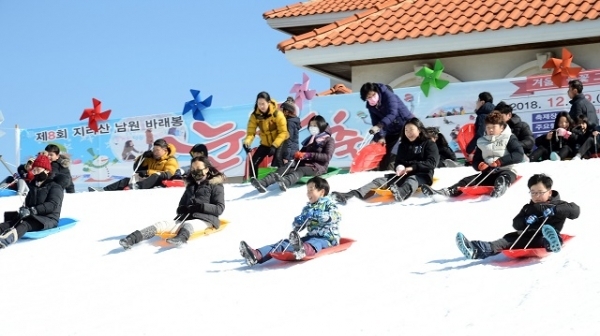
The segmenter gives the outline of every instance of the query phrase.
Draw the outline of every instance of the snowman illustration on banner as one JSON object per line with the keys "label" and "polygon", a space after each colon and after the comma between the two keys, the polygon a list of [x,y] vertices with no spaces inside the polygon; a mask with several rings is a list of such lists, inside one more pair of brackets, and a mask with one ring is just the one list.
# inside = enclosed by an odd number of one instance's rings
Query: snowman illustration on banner
{"label": "snowman illustration on banner", "polygon": [[115,164],[120,161],[116,158],[111,161],[107,156],[103,155],[99,155],[95,154],[93,148],[88,148],[87,152],[92,156],[92,159],[84,162],[84,166],[83,171],[90,175],[86,182],[107,182],[112,180],[112,176],[108,167]]}

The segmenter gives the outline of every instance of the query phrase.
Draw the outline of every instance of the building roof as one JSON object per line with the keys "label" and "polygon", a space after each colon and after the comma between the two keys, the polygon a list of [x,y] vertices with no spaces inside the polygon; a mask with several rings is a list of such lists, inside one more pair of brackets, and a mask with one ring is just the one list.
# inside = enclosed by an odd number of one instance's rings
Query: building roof
{"label": "building roof", "polygon": [[264,13],[263,16],[266,19],[277,19],[319,14],[327,14],[368,9],[379,3],[385,2],[387,0],[314,0],[302,3],[302,2],[289,5],[276,9],[271,10]]}
{"label": "building roof", "polygon": [[422,37],[457,35],[477,32],[494,31],[519,27],[548,25],[573,21],[596,20],[600,15],[600,1],[594,0],[422,0],[401,0],[373,1],[368,9],[365,1],[353,0],[315,0],[306,4],[301,3],[265,13],[265,17],[282,17],[294,15],[309,15],[327,11],[343,10],[348,2],[357,7],[359,3],[366,9],[348,17],[301,35],[295,36],[278,44],[278,48],[283,52],[321,47],[362,44],[373,42],[414,39]]}

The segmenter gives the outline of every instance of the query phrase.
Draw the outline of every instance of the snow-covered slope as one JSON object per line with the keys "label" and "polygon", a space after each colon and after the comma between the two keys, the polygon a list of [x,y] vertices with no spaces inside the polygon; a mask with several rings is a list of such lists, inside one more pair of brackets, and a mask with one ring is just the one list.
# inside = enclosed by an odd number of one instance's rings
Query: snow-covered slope
{"label": "snow-covered slope", "polygon": [[[292,219],[306,202],[304,185],[282,194],[274,184],[268,194],[258,194],[251,185],[226,184],[226,208],[223,218],[232,222],[224,231],[192,241],[180,248],[169,248],[157,238],[124,252],[117,240],[158,220],[172,218],[181,194],[180,188],[117,192],[66,194],[61,215],[80,219],[77,227],[43,239],[19,242],[0,252],[3,314],[0,335],[429,335],[561,335],[592,335],[600,328],[600,265],[597,254],[600,160],[589,161],[528,163],[518,166],[523,178],[501,198],[441,203],[433,203],[421,194],[403,204],[371,204],[352,199],[342,210],[342,235],[358,240],[349,250],[303,263],[283,263],[275,261],[248,269],[237,252],[240,239],[256,248],[288,236]],[[541,260],[514,262],[499,256],[483,261],[466,261],[455,246],[454,237],[459,230],[472,239],[494,240],[511,230],[511,219],[529,199],[527,180],[534,172],[551,174],[563,199],[580,204],[581,218],[566,223],[564,233],[577,235],[561,252]],[[346,191],[382,174],[378,172],[336,176],[329,179],[333,190]],[[437,187],[444,187],[473,172],[471,168],[439,169]],[[7,211],[19,208],[19,197],[0,198],[0,210]]]}

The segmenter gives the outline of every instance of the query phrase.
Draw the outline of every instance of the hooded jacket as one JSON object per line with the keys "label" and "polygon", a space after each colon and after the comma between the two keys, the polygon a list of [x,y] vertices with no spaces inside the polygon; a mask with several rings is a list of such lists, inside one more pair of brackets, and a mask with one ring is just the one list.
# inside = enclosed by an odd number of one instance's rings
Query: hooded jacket
{"label": "hooded jacket", "polygon": [[[173,144],[167,144],[167,153],[157,160],[153,157],[149,158],[144,158],[143,156],[139,156],[135,159],[134,164],[134,170],[137,166],[137,173],[146,174],[149,176],[158,173],[162,173],[163,178],[167,179],[175,175],[176,171],[179,167],[178,161],[175,159],[176,149]],[[138,167],[138,163],[142,158],[144,159],[139,167]]]}
{"label": "hooded jacket", "polygon": [[180,199],[179,206],[187,206],[195,204],[203,204],[203,211],[191,213],[189,219],[199,219],[207,222],[211,224],[217,229],[221,226],[219,217],[223,212],[225,208],[224,191],[223,183],[225,179],[224,174],[211,172],[204,181],[198,182],[190,175],[186,178],[186,185],[184,193]]}
{"label": "hooded jacket", "polygon": [[263,113],[256,109],[250,116],[247,128],[247,135],[244,141],[245,144],[249,146],[255,138],[257,126],[260,131],[259,135],[261,140],[260,144],[263,146],[279,148],[285,140],[289,138],[289,134],[287,128],[287,122],[283,113],[278,110],[276,101],[272,100],[269,103],[269,107],[267,112]]}

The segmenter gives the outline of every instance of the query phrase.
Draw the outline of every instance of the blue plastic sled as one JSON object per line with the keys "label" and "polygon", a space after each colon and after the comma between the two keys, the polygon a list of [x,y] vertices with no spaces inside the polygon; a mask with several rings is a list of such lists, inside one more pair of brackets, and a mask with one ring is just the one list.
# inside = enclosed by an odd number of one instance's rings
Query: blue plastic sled
{"label": "blue plastic sled", "polygon": [[28,232],[20,239],[39,239],[59,232],[74,227],[78,221],[78,220],[71,218],[61,218],[56,228],[40,231],[34,231]]}
{"label": "blue plastic sled", "polygon": [[17,192],[13,190],[5,188],[6,189],[0,189],[0,197],[4,197],[13,196],[17,195]]}

